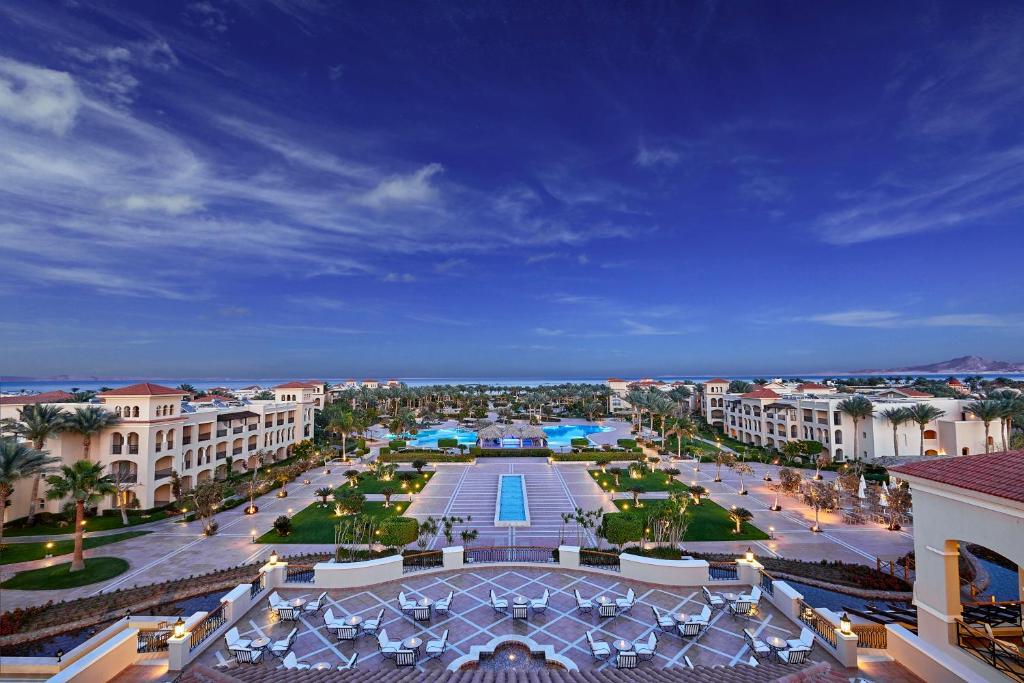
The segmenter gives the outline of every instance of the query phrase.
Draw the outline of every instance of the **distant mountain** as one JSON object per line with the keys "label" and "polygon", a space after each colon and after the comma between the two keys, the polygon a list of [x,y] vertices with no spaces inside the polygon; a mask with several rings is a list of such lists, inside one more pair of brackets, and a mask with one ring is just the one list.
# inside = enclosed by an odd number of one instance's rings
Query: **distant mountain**
{"label": "distant mountain", "polygon": [[878,369],[862,369],[853,371],[853,374],[881,374],[904,373],[935,374],[1014,373],[1024,372],[1024,363],[1018,363],[992,360],[977,356],[970,355],[925,365]]}

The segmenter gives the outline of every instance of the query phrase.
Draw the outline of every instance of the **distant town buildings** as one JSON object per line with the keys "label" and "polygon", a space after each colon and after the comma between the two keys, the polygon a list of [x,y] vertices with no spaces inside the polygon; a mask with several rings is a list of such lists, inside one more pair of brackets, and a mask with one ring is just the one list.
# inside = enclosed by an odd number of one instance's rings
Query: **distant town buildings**
{"label": "distant town buildings", "polygon": [[667,393],[677,388],[686,388],[689,392],[689,396],[682,400],[690,411],[696,411],[698,404],[698,388],[694,383],[679,381],[668,382],[646,378],[631,380],[616,378],[608,378],[605,383],[611,392],[609,396],[609,412],[613,414],[618,413],[627,413],[633,410],[626,397],[631,390],[644,390],[655,389]]}

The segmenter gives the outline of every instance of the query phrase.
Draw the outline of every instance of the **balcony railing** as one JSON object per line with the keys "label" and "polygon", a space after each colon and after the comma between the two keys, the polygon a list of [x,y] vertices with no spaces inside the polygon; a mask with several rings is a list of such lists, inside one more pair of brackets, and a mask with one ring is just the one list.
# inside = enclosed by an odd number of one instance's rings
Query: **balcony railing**
{"label": "balcony railing", "polygon": [[290,424],[292,424],[295,422],[295,418],[291,417],[286,421]]}
{"label": "balcony railing", "polygon": [[471,563],[510,562],[539,563],[549,563],[554,562],[554,548],[548,547],[526,546],[491,546],[487,547],[468,548],[464,552],[464,562]]}
{"label": "balcony railing", "polygon": [[162,450],[162,444],[158,442],[154,445],[154,451],[157,452],[161,452]]}
{"label": "balcony railing", "polygon": [[192,440],[191,435],[184,435],[182,439],[182,441],[183,445],[187,445],[192,443]]}
{"label": "balcony railing", "polygon": [[190,651],[197,647],[209,637],[226,622],[226,616],[224,612],[224,603],[220,603],[218,607],[206,615],[206,617],[192,628],[190,639]]}
{"label": "balcony railing", "polygon": [[114,454],[118,454],[118,455],[122,453],[122,446],[120,445],[112,445],[111,448],[111,453]]}
{"label": "balcony railing", "polygon": [[251,583],[250,592],[250,598],[255,598],[266,586],[266,574],[261,572]]}
{"label": "balcony railing", "polygon": [[279,426],[284,424],[284,420],[282,419],[278,419],[276,423]]}
{"label": "balcony railing", "polygon": [[760,586],[763,592],[772,597],[774,593],[774,583],[773,585],[774,577],[760,569]]}
{"label": "balcony railing", "polygon": [[139,446],[137,445],[129,445],[128,448],[128,454],[133,455],[137,455],[139,452]]}
{"label": "balcony railing", "polygon": [[221,460],[226,459],[227,453],[225,452],[219,452],[215,455],[217,460]]}
{"label": "balcony railing", "polygon": [[709,562],[709,579],[713,581],[734,581],[738,580],[738,574],[737,565],[733,562]]}
{"label": "balcony railing", "polygon": [[228,433],[226,429],[218,429],[216,433],[217,437],[225,437]]}
{"label": "balcony railing", "polygon": [[237,426],[232,429],[232,432],[235,434],[242,433],[244,428],[242,427],[244,426]]}
{"label": "balcony railing", "polygon": [[234,455],[238,455],[242,454],[243,450],[242,447],[234,447],[232,453]]}
{"label": "balcony railing", "polygon": [[255,423],[248,425],[248,431],[253,431],[257,430],[259,425]]}
{"label": "balcony railing", "polygon": [[156,470],[154,474],[154,479],[158,480],[170,477],[173,471],[173,468],[165,468]]}
{"label": "balcony railing", "polygon": [[168,640],[171,636],[173,631],[169,629],[164,630],[150,631],[139,631],[137,638],[137,653],[142,653],[165,652],[168,650]]}
{"label": "balcony railing", "polygon": [[264,427],[268,429],[272,427],[273,427],[273,421],[267,421],[266,423],[265,421]]}
{"label": "balcony railing", "polygon": [[800,600],[800,610],[799,617],[800,621],[807,625],[819,636],[831,645],[833,649],[837,648],[837,639],[835,626],[822,616],[803,600]]}
{"label": "balcony railing", "polygon": [[406,554],[403,557],[403,573],[410,573],[419,570],[443,566],[443,552],[439,550]]}
{"label": "balcony railing", "polygon": [[1011,680],[1024,682],[1024,657],[1018,649],[1010,643],[1004,643],[996,637],[990,637],[986,631],[957,620],[957,645],[967,653],[979,659],[1002,673]]}
{"label": "balcony railing", "polygon": [[584,549],[580,551],[580,565],[605,569],[616,571],[620,571],[620,560],[619,555],[609,552],[589,550]]}
{"label": "balcony railing", "polygon": [[962,614],[963,620],[968,623],[986,623],[993,627],[1006,626],[1021,626],[1021,601],[1004,601],[1002,602],[979,602],[963,603]]}
{"label": "balcony railing", "polygon": [[313,583],[315,571],[314,573],[313,565],[303,564],[294,565],[290,564],[286,569],[285,583]]}
{"label": "balcony railing", "polygon": [[209,433],[204,434],[200,433],[198,437],[198,441],[207,441],[211,439],[211,434]]}

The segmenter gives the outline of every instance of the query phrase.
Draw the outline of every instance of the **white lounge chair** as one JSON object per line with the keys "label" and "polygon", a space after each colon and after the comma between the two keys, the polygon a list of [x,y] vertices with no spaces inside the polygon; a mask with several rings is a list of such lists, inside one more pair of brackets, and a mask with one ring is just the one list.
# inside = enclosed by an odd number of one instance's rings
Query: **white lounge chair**
{"label": "white lounge chair", "polygon": [[611,653],[611,649],[608,643],[601,641],[594,641],[591,632],[586,632],[586,638],[591,650],[593,657],[598,660],[607,659]]}
{"label": "white lounge chair", "polygon": [[489,594],[491,607],[497,612],[503,612],[508,610],[508,599],[498,599],[494,591],[492,589]]}
{"label": "white lounge chair", "polygon": [[398,596],[398,601],[400,609],[403,613],[411,612],[415,611],[417,604],[415,601],[408,600],[405,595],[404,592],[400,592]]}
{"label": "white lounge chair", "polygon": [[446,597],[439,600],[434,603],[434,612],[438,614],[445,614],[449,613],[455,592],[451,591]]}
{"label": "white lounge chair", "polygon": [[269,652],[273,655],[279,658],[283,657],[291,648],[297,636],[297,627],[294,627],[290,632],[286,638],[275,641],[269,646]]}
{"label": "white lounge chair", "polygon": [[324,607],[324,603],[328,593],[324,591],[313,601],[307,602],[303,607],[303,612],[307,614],[314,614],[320,611]]}
{"label": "white lounge chair", "polygon": [[397,653],[402,649],[402,645],[401,641],[395,641],[389,640],[386,629],[381,629],[377,635],[378,644],[378,648],[384,658],[394,658]]}
{"label": "white lounge chair", "polygon": [[344,620],[336,617],[335,616],[332,608],[328,608],[325,612],[323,616],[326,627],[330,631],[334,631],[346,624]]}
{"label": "white lounge chair", "polygon": [[714,610],[720,610],[725,608],[726,602],[722,596],[715,593],[710,592],[707,587],[702,587],[702,591],[705,601],[710,608]]}
{"label": "white lounge chair", "polygon": [[798,639],[793,639],[787,640],[787,644],[788,648],[806,648],[809,650],[813,648],[814,642],[814,634],[813,630],[807,627],[803,627]]}
{"label": "white lounge chair", "polygon": [[440,639],[428,641],[425,650],[425,654],[429,657],[436,657],[441,655],[447,650],[449,630],[445,629],[442,634]]}
{"label": "white lounge chair", "polygon": [[235,647],[229,649],[237,663],[246,663],[257,664],[261,661],[264,654],[263,650],[244,648]]}
{"label": "white lounge chair", "polygon": [[582,598],[578,590],[579,589],[574,589],[574,593],[576,601],[577,609],[581,612],[591,612],[593,608],[593,604],[592,600]]}
{"label": "white lounge chair", "polygon": [[615,600],[615,604],[619,612],[628,612],[634,606],[636,598],[633,590],[631,587],[627,592],[626,598],[618,598]]}
{"label": "white lounge chair", "polygon": [[346,661],[343,656],[342,658],[343,662],[337,668],[338,671],[352,670],[356,668],[357,663],[359,654],[355,652],[350,659]]}
{"label": "white lounge chair", "polygon": [[307,662],[298,660],[294,652],[289,652],[287,656],[282,661],[281,668],[292,670],[307,670],[311,668],[311,665]]}
{"label": "white lounge chair", "polygon": [[744,631],[745,641],[755,658],[767,657],[771,655],[771,648],[763,641],[757,638],[749,628],[745,628]]}
{"label": "white lounge chair", "polygon": [[657,648],[658,642],[656,633],[653,630],[646,641],[637,641],[633,643],[633,650],[641,660],[649,660],[653,658]]}
{"label": "white lounge chair", "polygon": [[663,630],[668,631],[674,630],[676,626],[676,621],[673,615],[661,612],[657,607],[652,605],[651,607],[656,621],[656,625]]}
{"label": "white lounge chair", "polygon": [[796,647],[785,650],[782,650],[777,653],[779,660],[788,664],[802,664],[806,659],[810,651],[807,647]]}
{"label": "white lounge chair", "polygon": [[376,617],[372,619],[364,620],[361,625],[362,629],[362,633],[373,635],[376,634],[381,625],[385,610],[381,608]]}
{"label": "white lounge chair", "polygon": [[530,602],[530,606],[536,614],[546,611],[549,603],[550,595],[549,590],[545,589],[541,598],[537,599],[532,599]]}
{"label": "white lounge chair", "polygon": [[748,594],[739,594],[739,600],[748,601],[754,604],[758,604],[762,596],[762,591],[759,586],[755,586],[752,591]]}
{"label": "white lounge chair", "polygon": [[225,635],[225,639],[228,650],[236,648],[241,649],[248,648],[251,644],[251,640],[241,638],[238,630],[236,627],[232,627]]}
{"label": "white lounge chair", "polygon": [[273,611],[276,611],[280,606],[289,604],[275,591],[268,596],[268,608]]}

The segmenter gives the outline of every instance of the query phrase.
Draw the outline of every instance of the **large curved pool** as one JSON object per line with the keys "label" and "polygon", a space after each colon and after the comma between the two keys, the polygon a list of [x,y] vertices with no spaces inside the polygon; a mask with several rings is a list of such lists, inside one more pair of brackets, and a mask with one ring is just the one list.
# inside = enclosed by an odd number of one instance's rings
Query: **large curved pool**
{"label": "large curved pool", "polygon": [[[476,445],[477,436],[474,430],[458,428],[437,428],[421,430],[412,438],[407,441],[410,446],[436,448],[439,439],[454,438],[461,444],[472,446]],[[598,425],[586,424],[570,425],[545,426],[541,429],[548,435],[548,446],[553,447],[569,447],[573,438],[588,438],[592,434],[613,431],[613,428]],[[513,448],[517,445],[514,440],[509,440],[508,446]],[[389,434],[387,438],[395,438]]]}

